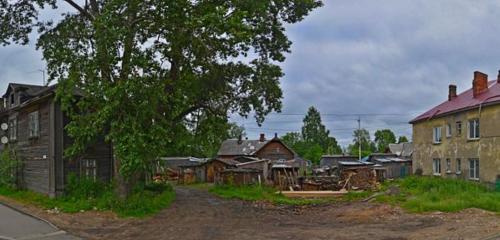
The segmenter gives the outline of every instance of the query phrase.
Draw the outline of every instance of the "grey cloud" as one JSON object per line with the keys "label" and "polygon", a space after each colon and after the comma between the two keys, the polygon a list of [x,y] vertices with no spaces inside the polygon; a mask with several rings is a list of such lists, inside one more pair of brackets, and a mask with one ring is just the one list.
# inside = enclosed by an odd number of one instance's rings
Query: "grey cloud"
{"label": "grey cloud", "polygon": [[[480,70],[495,78],[500,65],[500,48],[496,47],[500,39],[500,27],[498,23],[499,1],[437,0],[386,0],[382,1],[364,0],[351,1],[335,0],[324,0],[326,6],[314,12],[301,23],[286,28],[293,43],[292,50],[283,66],[286,75],[282,82],[285,113],[306,113],[308,106],[315,106],[323,113],[393,113],[406,114],[399,116],[367,116],[363,118],[363,126],[369,129],[372,136],[376,129],[391,128],[399,135],[411,136],[411,126],[406,123],[414,116],[447,99],[447,86],[451,83],[457,84],[460,92],[470,87],[473,71]],[[35,70],[43,64],[40,54],[34,51],[33,47],[12,47],[0,48],[0,86],[3,90],[7,82],[17,81],[32,83],[40,82],[40,76],[24,73]],[[300,131],[303,116],[284,116],[271,114],[260,130],[252,119],[231,118],[246,126],[249,137],[256,138],[261,131],[271,136],[275,132],[282,134],[292,130]],[[335,137],[344,145],[352,142],[352,131],[357,125],[354,116],[323,116],[325,123]]]}

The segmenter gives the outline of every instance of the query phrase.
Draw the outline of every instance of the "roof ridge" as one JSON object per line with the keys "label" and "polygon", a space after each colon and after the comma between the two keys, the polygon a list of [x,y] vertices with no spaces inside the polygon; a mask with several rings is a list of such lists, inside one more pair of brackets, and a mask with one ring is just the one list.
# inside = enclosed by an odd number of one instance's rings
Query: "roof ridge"
{"label": "roof ridge", "polygon": [[486,103],[491,103],[496,104],[496,102],[500,102],[500,83],[496,80],[488,80],[488,88],[483,91],[475,97],[473,95],[473,87],[467,89],[459,94],[451,100],[446,100],[433,107],[429,110],[423,113],[412,119],[409,123],[413,124],[420,121],[436,117],[440,117],[453,112],[458,112],[465,111],[479,107],[479,105]]}

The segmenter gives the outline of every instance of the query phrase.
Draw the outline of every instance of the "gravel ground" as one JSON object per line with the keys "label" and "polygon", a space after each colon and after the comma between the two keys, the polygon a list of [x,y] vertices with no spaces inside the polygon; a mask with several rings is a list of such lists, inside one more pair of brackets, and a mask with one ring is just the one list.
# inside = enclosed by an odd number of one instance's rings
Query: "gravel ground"
{"label": "gravel ground", "polygon": [[24,205],[24,209],[50,221],[62,229],[86,239],[174,239],[178,240],[225,239],[255,240],[260,239],[333,239],[339,240],[348,239],[382,239],[386,240],[407,239],[500,239],[500,215],[477,209],[469,209],[456,213],[445,213],[437,212],[422,214],[407,213],[399,208],[383,204],[354,202],[331,205],[297,207],[279,206],[263,203],[252,203],[236,200],[221,199],[203,190],[181,187],[176,187],[177,197],[170,208],[164,210],[155,216],[144,219],[119,219],[111,213],[89,212],[74,214],[56,214]]}

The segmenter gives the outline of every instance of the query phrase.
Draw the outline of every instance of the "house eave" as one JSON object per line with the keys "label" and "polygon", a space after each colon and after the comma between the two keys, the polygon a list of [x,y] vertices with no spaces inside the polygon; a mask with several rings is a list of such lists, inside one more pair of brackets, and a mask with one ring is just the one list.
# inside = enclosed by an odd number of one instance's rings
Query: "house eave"
{"label": "house eave", "polygon": [[415,125],[415,124],[427,121],[433,119],[441,118],[444,117],[468,111],[486,107],[500,104],[500,100],[496,100],[498,101],[487,102],[489,103],[480,104],[464,108],[458,109],[453,111],[445,112],[447,113],[438,114],[428,118],[424,118],[416,120],[410,121],[409,124]]}

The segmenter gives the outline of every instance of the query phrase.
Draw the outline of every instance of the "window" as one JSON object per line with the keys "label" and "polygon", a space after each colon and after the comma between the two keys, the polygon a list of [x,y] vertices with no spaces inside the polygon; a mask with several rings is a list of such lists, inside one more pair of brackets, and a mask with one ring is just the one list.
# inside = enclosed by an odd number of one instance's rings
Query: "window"
{"label": "window", "polygon": [[460,136],[462,133],[462,123],[461,121],[457,121],[456,124],[456,132],[457,136]]}
{"label": "window", "polygon": [[479,180],[479,159],[469,159],[469,178],[475,180]]}
{"label": "window", "polygon": [[96,180],[97,174],[97,169],[96,160],[84,159],[82,160],[81,161],[81,177],[85,177],[89,179]]}
{"label": "window", "polygon": [[36,111],[29,114],[29,138],[35,138],[39,136],[39,115],[38,111]]}
{"label": "window", "polygon": [[434,175],[440,175],[441,173],[441,168],[440,159],[436,158],[437,159],[433,159],[433,171]]}
{"label": "window", "polygon": [[13,141],[17,140],[17,118],[14,118],[9,120],[9,138],[12,142]]}
{"label": "window", "polygon": [[446,173],[451,173],[451,161],[448,157],[448,159],[446,159]]}
{"label": "window", "polygon": [[447,124],[446,127],[446,137],[449,138],[453,135],[452,134],[451,124]]}
{"label": "window", "polygon": [[441,143],[441,127],[435,127],[433,130],[433,139],[434,143]]}
{"label": "window", "polygon": [[456,160],[456,173],[459,174],[461,173],[461,160],[462,159],[458,158]]}
{"label": "window", "polygon": [[471,139],[479,139],[480,135],[480,132],[479,119],[471,119],[473,120],[469,120],[469,133],[468,138]]}
{"label": "window", "polygon": [[10,106],[14,106],[15,104],[15,96],[16,95],[12,94],[10,96]]}

